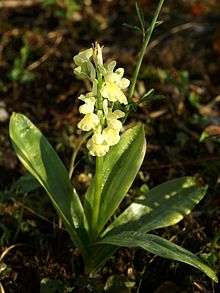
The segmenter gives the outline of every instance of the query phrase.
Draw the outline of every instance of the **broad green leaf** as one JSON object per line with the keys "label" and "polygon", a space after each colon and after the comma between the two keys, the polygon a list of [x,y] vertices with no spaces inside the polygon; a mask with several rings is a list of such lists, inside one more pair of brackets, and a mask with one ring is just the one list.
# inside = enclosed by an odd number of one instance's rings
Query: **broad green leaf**
{"label": "broad green leaf", "polygon": [[193,177],[179,177],[181,178],[173,179],[161,184],[148,191],[139,197],[106,229],[105,234],[110,231],[111,234],[119,233],[121,231],[142,231],[147,232],[156,229],[173,225],[177,223],[190,213],[193,208],[204,196],[208,186],[202,187],[198,185]]}
{"label": "broad green leaf", "polygon": [[[97,231],[100,232],[106,223],[110,218],[118,207],[132,184],[138,172],[143,161],[146,149],[146,143],[143,125],[137,125],[127,130],[122,136],[118,144],[112,147],[105,157],[103,168],[103,182],[99,215]],[[87,218],[89,223],[91,222],[91,216],[95,190],[93,182],[85,196],[85,205],[84,205]]]}
{"label": "broad green leaf", "polygon": [[98,242],[98,243],[129,247],[140,247],[149,252],[160,256],[166,258],[179,261],[191,265],[198,269],[204,273],[214,281],[218,283],[218,278],[212,269],[200,258],[189,251],[175,244],[168,240],[158,236],[151,234],[147,234],[139,232],[129,231],[124,232],[107,237]]}
{"label": "broad green leaf", "polygon": [[69,232],[77,246],[81,249],[82,254],[86,255],[84,250],[84,246],[82,242],[87,241],[84,226],[84,212],[79,198],[68,177],[68,173],[66,169],[55,151],[44,136],[30,120],[25,116],[21,114],[13,113],[10,120],[10,135],[13,146],[19,159],[30,173],[37,179],[47,192],[55,208],[67,227]]}

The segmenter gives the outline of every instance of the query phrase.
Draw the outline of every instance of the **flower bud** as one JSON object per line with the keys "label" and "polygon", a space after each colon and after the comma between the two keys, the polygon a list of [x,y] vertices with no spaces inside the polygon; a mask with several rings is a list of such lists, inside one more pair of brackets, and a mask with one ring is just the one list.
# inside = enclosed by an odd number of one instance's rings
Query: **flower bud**
{"label": "flower bud", "polygon": [[103,62],[102,51],[103,47],[100,47],[100,46],[96,41],[95,46],[93,49],[93,60],[96,65],[101,67],[103,66]]}

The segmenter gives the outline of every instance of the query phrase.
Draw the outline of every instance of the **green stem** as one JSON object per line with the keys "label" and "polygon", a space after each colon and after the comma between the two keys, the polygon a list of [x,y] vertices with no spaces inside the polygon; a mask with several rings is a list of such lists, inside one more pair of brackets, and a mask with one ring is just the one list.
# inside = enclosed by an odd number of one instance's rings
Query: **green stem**
{"label": "green stem", "polygon": [[[151,38],[153,32],[156,25],[157,20],[159,16],[160,11],[164,2],[164,0],[160,0],[154,15],[150,26],[144,39],[141,50],[139,58],[133,75],[131,81],[130,89],[128,95],[128,102],[131,103],[132,97],[134,93],[137,80],[140,70],[147,47]],[[124,123],[125,121],[129,112],[131,105],[127,105],[126,108],[126,114],[124,119]]]}
{"label": "green stem", "polygon": [[103,157],[96,157],[96,162],[95,181],[95,193],[93,201],[92,221],[91,224],[91,234],[90,232],[91,239],[92,241],[96,239],[97,235],[97,226],[99,213],[101,197],[102,178],[103,164]]}
{"label": "green stem", "polygon": [[97,88],[97,108],[98,110],[102,110],[102,103],[103,99],[101,94],[100,91],[100,90],[102,86],[102,76],[98,70],[97,68],[97,77],[98,81]]}

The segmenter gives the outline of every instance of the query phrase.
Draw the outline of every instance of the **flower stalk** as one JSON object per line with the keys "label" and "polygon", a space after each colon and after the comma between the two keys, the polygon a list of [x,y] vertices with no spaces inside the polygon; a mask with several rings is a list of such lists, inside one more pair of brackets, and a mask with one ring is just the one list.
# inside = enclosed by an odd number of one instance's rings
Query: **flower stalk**
{"label": "flower stalk", "polygon": [[123,120],[123,124],[125,122],[129,113],[131,106],[132,97],[133,97],[136,85],[137,80],[140,70],[143,60],[143,59],[145,55],[146,49],[149,43],[153,32],[157,23],[158,17],[164,2],[164,0],[160,0],[156,10],[149,28],[148,28],[146,33],[145,31],[145,36],[143,36],[143,42],[139,57],[137,63],[135,70],[131,79],[131,83],[128,94],[128,104],[125,109],[125,116]]}
{"label": "flower stalk", "polygon": [[101,198],[102,184],[103,162],[103,156],[101,157],[96,157],[96,162],[95,181],[95,195],[94,199],[93,208],[92,218],[90,232],[90,237],[91,241],[94,241],[96,239],[97,235],[97,225],[98,221],[100,204]]}

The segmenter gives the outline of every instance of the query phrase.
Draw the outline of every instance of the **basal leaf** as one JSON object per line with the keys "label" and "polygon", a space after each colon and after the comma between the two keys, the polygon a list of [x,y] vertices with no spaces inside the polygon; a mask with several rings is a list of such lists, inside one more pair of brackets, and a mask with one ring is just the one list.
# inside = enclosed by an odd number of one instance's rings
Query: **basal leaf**
{"label": "basal leaf", "polygon": [[151,234],[147,234],[139,232],[130,231],[126,231],[118,234],[112,235],[101,240],[99,243],[106,244],[129,247],[140,247],[149,252],[160,256],[166,258],[179,261],[193,266],[198,269],[204,273],[214,281],[218,283],[218,278],[212,269],[200,258],[189,251],[175,244],[168,240],[158,236]]}
{"label": "basal leaf", "polygon": [[96,245],[91,245],[87,248],[90,249],[89,254],[89,256],[84,260],[85,262],[85,272],[87,273],[91,272],[95,272],[99,270],[113,254],[120,248],[114,245],[98,244]]}
{"label": "basal leaf", "polygon": [[30,173],[37,179],[47,192],[55,208],[67,227],[69,232],[76,244],[81,250],[84,255],[86,255],[82,241],[86,241],[86,235],[84,227],[83,208],[79,199],[79,198],[68,177],[68,173],[66,169],[55,151],[44,136],[30,120],[25,115],[13,113],[10,122],[10,135],[13,146],[19,159]]}
{"label": "basal leaf", "polygon": [[208,186],[203,187],[198,185],[193,177],[179,177],[181,178],[174,179],[161,184],[146,192],[136,200],[106,229],[105,234],[108,232],[115,234],[121,231],[131,231],[129,230],[138,231],[136,230],[147,232],[156,229],[169,226],[177,223],[190,213],[193,208],[204,196]]}
{"label": "basal leaf", "polygon": [[[146,144],[143,125],[137,125],[127,130],[122,136],[118,144],[112,147],[105,157],[103,169],[103,182],[99,215],[97,231],[100,232],[106,223],[110,218],[118,207],[132,184],[139,170],[145,155],[146,148]],[[85,212],[89,222],[91,222],[91,216],[95,190],[93,182],[85,197]]]}

